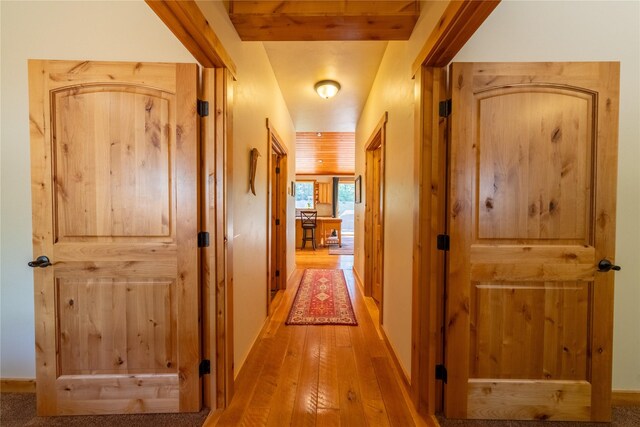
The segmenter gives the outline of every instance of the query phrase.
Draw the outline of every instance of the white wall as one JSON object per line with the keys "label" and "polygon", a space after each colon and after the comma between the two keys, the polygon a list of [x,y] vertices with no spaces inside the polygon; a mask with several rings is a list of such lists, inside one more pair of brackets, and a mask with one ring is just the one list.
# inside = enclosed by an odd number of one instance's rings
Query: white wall
{"label": "white wall", "polygon": [[364,279],[364,255],[365,161],[365,144],[386,110],[388,115],[385,156],[384,243],[384,265],[383,328],[408,378],[411,370],[412,274],[413,241],[414,177],[414,81],[412,77],[412,64],[448,2],[437,1],[424,3],[420,19],[409,41],[393,41],[389,42],[368,98],[356,128],[356,175],[363,176],[363,203],[355,205],[355,248],[354,267],[360,278]]}
{"label": "white wall", "polygon": [[640,84],[640,2],[636,1],[503,1],[453,60],[458,62],[505,61],[621,61],[619,151],[617,210],[616,263],[623,266],[622,271],[616,273],[614,336],[613,389],[640,389],[640,318],[637,311],[640,306],[640,175]]}
{"label": "white wall", "polygon": [[128,61],[196,62],[190,53],[180,44],[146,4],[138,2],[41,2],[1,1],[1,124],[1,271],[0,275],[1,297],[1,361],[0,378],[29,378],[35,375],[33,295],[33,273],[26,264],[32,257],[32,241],[28,101],[27,59],[82,59]]}
{"label": "white wall", "polygon": [[[233,110],[234,127],[233,132],[233,190],[231,195],[234,208],[234,240],[233,244],[234,270],[234,355],[236,376],[242,366],[266,319],[267,295],[266,223],[267,201],[267,162],[268,144],[266,122],[267,117],[288,149],[288,182],[295,180],[295,130],[262,42],[241,42],[221,2],[197,2],[205,16],[235,63],[238,69]],[[287,252],[287,279],[295,269],[295,242],[294,199],[288,195]],[[256,178],[256,196],[249,191],[249,152],[255,146],[262,156],[258,158]]]}

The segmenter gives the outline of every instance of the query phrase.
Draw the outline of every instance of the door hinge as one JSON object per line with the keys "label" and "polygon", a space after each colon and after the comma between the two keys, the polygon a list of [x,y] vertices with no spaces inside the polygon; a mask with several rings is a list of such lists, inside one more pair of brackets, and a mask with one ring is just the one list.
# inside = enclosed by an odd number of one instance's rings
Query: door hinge
{"label": "door hinge", "polygon": [[280,219],[276,219],[275,221],[275,225],[278,226],[280,225]]}
{"label": "door hinge", "polygon": [[281,271],[277,270],[275,272],[275,277],[279,277],[280,276],[280,272]]}
{"label": "door hinge", "polygon": [[439,116],[445,118],[450,116],[452,109],[452,102],[451,98],[446,100],[442,101],[439,102]]}
{"label": "door hinge", "polygon": [[281,173],[280,172],[280,167],[276,167],[275,172],[277,174]]}
{"label": "door hinge", "polygon": [[198,245],[199,248],[205,247],[209,247],[210,243],[210,237],[209,232],[199,232],[197,237]]}
{"label": "door hinge", "polygon": [[436,380],[440,380],[444,382],[446,385],[447,381],[447,370],[443,364],[439,364],[435,366],[435,376]]}
{"label": "door hinge", "polygon": [[199,376],[202,376],[206,374],[210,374],[211,372],[211,367],[210,360],[206,359],[205,359],[200,362],[199,367]]}
{"label": "door hinge", "polygon": [[450,239],[449,235],[444,234],[440,234],[438,235],[437,236],[437,248],[438,250],[449,251],[450,247]]}
{"label": "door hinge", "polygon": [[198,99],[197,102],[197,112],[200,117],[205,117],[209,115],[209,102]]}

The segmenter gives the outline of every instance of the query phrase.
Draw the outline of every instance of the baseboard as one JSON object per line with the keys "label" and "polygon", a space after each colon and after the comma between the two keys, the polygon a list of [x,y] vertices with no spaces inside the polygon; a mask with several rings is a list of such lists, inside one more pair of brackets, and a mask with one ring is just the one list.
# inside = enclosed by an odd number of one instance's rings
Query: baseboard
{"label": "baseboard", "polygon": [[360,275],[359,274],[355,266],[355,264],[352,268],[353,273],[356,283],[362,291],[362,295],[364,295],[364,285]]}
{"label": "baseboard", "polygon": [[400,363],[395,350],[393,346],[389,340],[382,326],[379,331],[382,336],[384,342],[391,356],[394,363],[396,369],[399,375],[402,380],[406,390],[410,392],[411,389],[409,376]]}
{"label": "baseboard", "polygon": [[35,379],[12,379],[8,378],[6,379],[0,379],[0,392],[5,393],[36,393],[36,386]]}
{"label": "baseboard", "polygon": [[640,390],[612,390],[612,406],[640,406]]}

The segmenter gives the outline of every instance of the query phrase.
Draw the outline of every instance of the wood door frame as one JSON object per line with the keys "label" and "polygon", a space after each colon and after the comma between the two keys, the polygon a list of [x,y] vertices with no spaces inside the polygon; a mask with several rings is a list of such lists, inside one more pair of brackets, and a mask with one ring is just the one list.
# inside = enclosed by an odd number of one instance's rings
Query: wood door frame
{"label": "wood door frame", "polygon": [[[450,3],[440,17],[441,24],[435,27],[414,61],[412,68],[415,81],[414,150],[414,198],[417,202],[414,212],[414,226],[412,298],[412,332],[411,379],[410,392],[414,405],[419,412],[433,418],[436,412],[441,411],[443,391],[441,385],[436,388],[435,367],[442,360],[444,348],[443,337],[441,329],[445,304],[444,293],[445,263],[436,247],[436,234],[445,230],[445,218],[440,217],[443,213],[437,204],[446,204],[446,200],[437,197],[439,183],[432,181],[438,177],[441,182],[445,172],[441,165],[447,166],[446,156],[442,158],[444,152],[441,147],[446,147],[446,121],[439,118],[438,102],[443,99],[443,82],[435,73],[436,69],[446,67],[501,1],[499,0],[455,1]],[[434,168],[440,164],[440,172]],[[434,184],[436,192],[432,194]]]}
{"label": "wood door frame", "polygon": [[385,187],[384,183],[385,169],[386,133],[386,124],[388,120],[388,112],[385,112],[372,132],[365,145],[365,188],[364,251],[365,257],[364,280],[364,286],[365,296],[372,296],[373,286],[372,277],[373,273],[372,254],[374,243],[372,237],[373,219],[371,202],[374,189],[372,183],[373,176],[369,169],[372,167],[372,161],[373,151],[379,148],[381,149],[380,192],[380,202],[381,244],[382,252],[380,258],[382,282],[381,285],[381,297],[379,309],[379,324],[383,323],[384,276],[384,213]]}
{"label": "wood door frame", "polygon": [[226,51],[222,43],[210,26],[206,18],[194,0],[173,1],[169,0],[144,0],[147,4],[165,24],[185,47],[204,68],[227,68],[235,80],[237,73],[236,66],[231,57]]}
{"label": "wood door frame", "polygon": [[443,328],[444,320],[445,252],[437,250],[437,235],[446,233],[446,217],[447,173],[448,161],[446,132],[447,120],[439,117],[439,102],[447,97],[446,76],[446,68],[422,66],[416,77],[416,96],[420,98],[415,104],[416,134],[422,143],[415,145],[414,163],[415,179],[417,183],[414,187],[417,206],[414,212],[414,246],[412,324],[412,371],[411,378],[413,398],[417,408],[431,415],[442,408],[443,384],[436,385],[435,366],[443,362],[444,342]]}
{"label": "wood door frame", "polygon": [[232,165],[233,141],[232,135],[233,123],[232,109],[233,101],[233,78],[229,70],[222,68],[204,68],[202,72],[202,84],[201,97],[210,103],[210,111],[216,113],[201,118],[201,173],[200,180],[202,188],[200,195],[201,214],[200,225],[202,231],[208,231],[211,236],[210,246],[204,248],[201,254],[202,266],[202,336],[203,359],[210,360],[212,373],[203,380],[204,403],[213,411],[224,409],[230,402],[233,395],[234,375],[233,326],[233,213],[229,199],[232,189],[233,170]]}
{"label": "wood door frame", "polygon": [[[288,168],[288,152],[285,145],[269,119],[267,118],[266,123],[268,138],[267,143],[268,147],[267,164],[267,213],[266,217],[267,227],[267,313],[269,317],[272,313],[271,294],[271,278],[273,271],[280,271],[279,279],[275,279],[279,282],[279,289],[283,291],[286,287],[286,254],[287,208]],[[273,154],[277,154],[281,158],[279,188],[273,188],[274,182],[272,158]],[[281,203],[276,215],[280,221],[280,226],[274,231],[274,224],[272,200],[272,196],[273,192],[277,192]],[[274,256],[272,252],[272,241],[275,237],[277,232],[280,244],[276,249],[276,266],[272,265],[272,261]]]}

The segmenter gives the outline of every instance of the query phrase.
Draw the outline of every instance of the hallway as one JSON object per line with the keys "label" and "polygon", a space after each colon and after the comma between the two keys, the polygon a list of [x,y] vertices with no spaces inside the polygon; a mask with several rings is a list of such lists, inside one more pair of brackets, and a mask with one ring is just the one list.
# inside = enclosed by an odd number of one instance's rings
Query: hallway
{"label": "hallway", "polygon": [[[296,251],[296,268],[282,297],[276,298],[274,314],[266,323],[261,336],[253,347],[235,383],[235,395],[229,407],[213,425],[224,426],[339,426],[404,426],[425,425],[405,399],[408,399],[393,365],[393,361],[370,316],[367,303],[358,289],[351,268],[354,256],[329,255],[327,248],[314,251]],[[285,321],[305,268],[343,268],[359,326],[285,326]]]}

